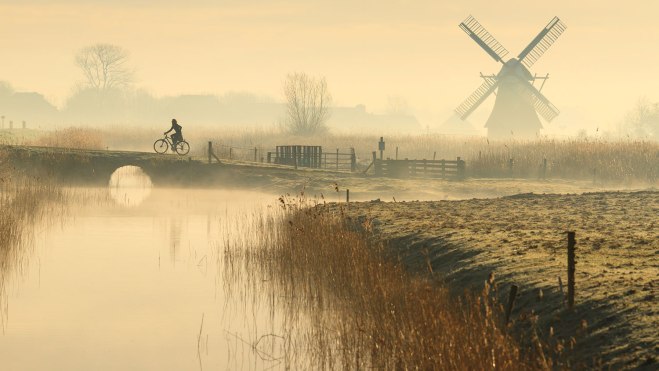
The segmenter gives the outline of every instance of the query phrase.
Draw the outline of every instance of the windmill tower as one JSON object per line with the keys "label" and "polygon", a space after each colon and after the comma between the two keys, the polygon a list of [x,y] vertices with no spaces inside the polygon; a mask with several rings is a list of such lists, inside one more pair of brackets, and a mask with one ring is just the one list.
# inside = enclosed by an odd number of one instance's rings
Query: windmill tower
{"label": "windmill tower", "polygon": [[[505,62],[503,58],[509,53],[477,20],[470,16],[459,26],[496,61],[503,65],[499,73],[495,75],[481,75],[484,81],[480,87],[473,93],[455,110],[461,119],[465,119],[496,90],[496,98],[494,106],[485,126],[488,130],[488,137],[495,138],[511,137],[520,138],[536,137],[542,127],[538,114],[549,123],[559,114],[559,110],[541,94],[541,90],[549,75],[539,77],[529,72],[529,68],[538,60],[563,32],[567,27],[555,16],[549,23],[516,58],[512,58]],[[539,89],[534,86],[535,80],[542,80],[542,84]]]}

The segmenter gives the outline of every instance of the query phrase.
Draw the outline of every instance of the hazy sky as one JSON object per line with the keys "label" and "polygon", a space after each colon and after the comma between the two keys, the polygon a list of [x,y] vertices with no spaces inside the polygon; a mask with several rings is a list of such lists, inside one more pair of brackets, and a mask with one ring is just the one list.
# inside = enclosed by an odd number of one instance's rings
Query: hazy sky
{"label": "hazy sky", "polygon": [[[571,125],[581,117],[590,128],[601,122],[604,126],[616,121],[642,96],[659,102],[659,1],[591,1],[557,0],[551,1],[483,0],[461,1],[401,1],[226,0],[94,1],[0,0],[0,80],[10,81],[17,90],[39,91],[56,104],[61,104],[81,76],[74,63],[74,55],[80,48],[98,42],[113,43],[128,50],[141,87],[157,95],[188,93],[222,93],[230,91],[247,91],[281,98],[281,83],[287,72],[299,71],[325,76],[336,102],[341,105],[365,104],[370,111],[384,111],[389,96],[401,96],[421,115],[429,121],[440,121],[481,83],[478,73],[496,73],[501,67],[457,27],[460,22],[472,13],[515,57],[555,14],[568,26],[567,30],[531,70],[540,74],[549,72],[551,77],[542,92],[564,113],[555,120],[557,127]],[[484,120],[489,112],[485,105],[472,116],[474,121]]]}

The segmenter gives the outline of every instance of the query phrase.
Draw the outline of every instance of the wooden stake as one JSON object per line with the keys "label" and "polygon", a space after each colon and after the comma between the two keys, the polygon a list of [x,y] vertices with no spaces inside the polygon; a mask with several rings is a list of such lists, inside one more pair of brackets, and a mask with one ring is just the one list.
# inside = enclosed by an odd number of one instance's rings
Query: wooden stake
{"label": "wooden stake", "polygon": [[505,320],[506,326],[509,322],[510,316],[513,308],[518,289],[518,285],[511,285],[508,303],[506,310],[506,316]]}
{"label": "wooden stake", "polygon": [[568,241],[568,252],[567,256],[568,264],[568,307],[571,311],[574,306],[575,284],[575,270],[576,272],[575,250],[576,240],[574,231],[567,231]]}

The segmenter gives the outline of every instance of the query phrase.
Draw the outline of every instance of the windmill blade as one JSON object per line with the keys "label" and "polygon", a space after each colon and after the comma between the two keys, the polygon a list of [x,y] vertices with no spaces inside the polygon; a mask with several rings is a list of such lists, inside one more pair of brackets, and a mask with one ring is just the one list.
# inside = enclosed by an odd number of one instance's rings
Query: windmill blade
{"label": "windmill blade", "polygon": [[534,107],[539,114],[548,122],[551,122],[555,117],[559,115],[560,111],[539,91],[530,83],[524,80],[523,84],[530,93],[530,97]]}
{"label": "windmill blade", "polygon": [[562,23],[558,17],[554,17],[549,23],[530,43],[518,56],[518,60],[528,68],[529,68],[536,62],[566,29],[566,25]]}
{"label": "windmill blade", "polygon": [[496,88],[498,84],[496,78],[488,76],[483,76],[485,80],[482,85],[473,92],[455,111],[460,117],[463,120],[467,118]]}
{"label": "windmill blade", "polygon": [[494,59],[499,62],[504,63],[502,59],[509,53],[477,20],[470,16],[458,26],[473,39],[477,43]]}

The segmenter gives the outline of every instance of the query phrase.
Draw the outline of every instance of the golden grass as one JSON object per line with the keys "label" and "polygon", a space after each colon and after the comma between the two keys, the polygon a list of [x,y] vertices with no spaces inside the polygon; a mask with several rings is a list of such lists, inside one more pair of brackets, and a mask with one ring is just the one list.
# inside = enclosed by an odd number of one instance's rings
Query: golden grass
{"label": "golden grass", "polygon": [[96,150],[105,148],[104,141],[104,135],[101,130],[95,129],[75,127],[71,127],[46,133],[40,137],[27,143],[29,145],[64,148],[87,149]]}
{"label": "golden grass", "polygon": [[[596,182],[619,183],[643,182],[653,184],[659,180],[659,142],[645,140],[585,138],[565,139],[540,138],[533,140],[517,140],[495,141],[480,137],[459,137],[434,134],[406,135],[401,134],[385,136],[386,145],[385,158],[412,159],[440,159],[453,160],[459,157],[466,161],[467,177],[547,178],[573,180],[591,180]],[[354,148],[360,169],[365,169],[372,160],[372,152],[378,149],[379,135],[354,134],[331,134],[313,137],[294,136],[272,129],[249,129],[197,128],[188,124],[184,129],[184,136],[191,146],[190,155],[202,158],[207,157],[207,143],[213,141],[215,152],[222,158],[228,158],[230,147],[232,159],[250,161],[254,160],[254,148],[257,148],[257,161],[267,158],[267,151],[273,151],[277,145],[321,145],[325,151],[334,152],[337,148],[347,153],[349,148]],[[44,134],[39,138],[30,140],[25,144],[91,149],[110,148],[108,149],[151,151],[153,142],[160,137],[166,128],[141,128],[117,126],[107,129],[70,128]],[[547,166],[543,170],[543,163],[546,158]],[[508,167],[512,158],[513,168]]]}
{"label": "golden grass", "polygon": [[43,179],[32,179],[23,176],[13,168],[7,160],[8,156],[0,150],[0,216],[0,276],[0,313],[2,313],[0,323],[4,323],[4,314],[6,313],[7,305],[4,299],[6,283],[11,275],[20,272],[24,267],[28,258],[25,249],[25,240],[27,228],[37,222],[48,211],[44,206],[54,201],[61,201],[62,193],[54,184]]}
{"label": "golden grass", "polygon": [[[446,287],[437,285],[429,276],[410,275],[395,258],[389,257],[383,244],[370,241],[367,235],[345,222],[343,215],[330,212],[324,205],[305,207],[305,200],[294,201],[282,196],[280,201],[285,210],[282,214],[261,218],[256,227],[259,241],[224,253],[225,272],[232,272],[240,262],[248,274],[254,276],[249,281],[269,285],[273,291],[272,296],[285,298],[288,325],[299,322],[299,312],[306,313],[310,320],[302,331],[305,350],[302,355],[290,350],[287,355],[308,357],[314,369],[366,369],[547,369],[552,367],[552,360],[546,357],[537,338],[523,352],[506,332],[499,305],[486,287],[482,295],[466,294],[458,299],[451,297]],[[287,359],[287,364],[299,364],[293,359]]]}
{"label": "golden grass", "polygon": [[[656,183],[659,179],[659,143],[646,140],[614,139],[609,140],[588,138],[570,139],[551,139],[492,141],[482,137],[458,137],[434,134],[416,135],[391,135],[384,138],[386,142],[385,158],[396,158],[396,148],[398,148],[398,159],[443,159],[452,160],[460,157],[466,161],[467,176],[472,177],[494,177],[537,178],[541,177],[572,180],[592,180],[596,182],[633,182]],[[376,135],[326,135],[315,137],[305,137],[293,136],[273,130],[246,129],[242,130],[202,129],[198,130],[184,129],[186,140],[191,144],[191,156],[206,157],[207,142],[212,140],[217,154],[223,158],[228,158],[230,146],[233,159],[252,161],[254,157],[254,148],[257,147],[257,161],[264,157],[278,145],[321,145],[325,151],[334,151],[338,148],[345,152],[350,148],[355,148],[358,163],[363,170],[372,161],[372,152],[377,150],[380,137]],[[111,143],[147,150],[159,134],[139,129],[117,130],[103,134]],[[121,142],[111,139],[116,135],[121,135]],[[513,159],[513,169],[509,168],[509,159]],[[546,172],[542,166],[545,158],[547,162]]]}

